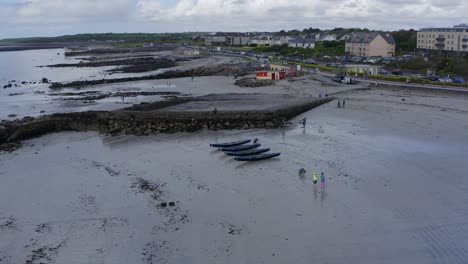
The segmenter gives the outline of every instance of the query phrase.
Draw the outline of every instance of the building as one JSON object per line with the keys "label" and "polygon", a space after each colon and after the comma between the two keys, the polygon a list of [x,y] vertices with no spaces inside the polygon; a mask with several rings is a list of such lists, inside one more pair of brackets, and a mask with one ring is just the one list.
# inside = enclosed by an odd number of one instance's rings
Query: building
{"label": "building", "polygon": [[210,46],[225,45],[227,40],[225,35],[222,33],[217,33],[211,35],[205,36],[205,44],[206,46]]}
{"label": "building", "polygon": [[260,71],[256,72],[256,79],[261,80],[282,80],[286,79],[286,72],[284,71],[275,71],[269,70],[271,71]]}
{"label": "building", "polygon": [[322,34],[324,35],[320,35],[317,41],[325,42],[326,41],[337,41],[337,38],[335,34]]}
{"label": "building", "polygon": [[175,53],[179,55],[188,56],[196,56],[200,55],[200,50],[198,48],[182,47],[177,49],[176,49]]}
{"label": "building", "polygon": [[288,36],[281,36],[280,39],[280,45],[285,45],[286,43],[286,46],[289,42],[289,41],[294,39],[294,37]]}
{"label": "building", "polygon": [[270,70],[281,71],[288,71],[292,68],[290,66],[286,65],[274,64],[270,64]]}
{"label": "building", "polygon": [[468,52],[468,24],[461,24],[450,28],[422,28],[417,34],[417,46],[418,50],[423,51],[437,51],[449,53],[462,52]]}
{"label": "building", "polygon": [[308,39],[295,36],[297,37],[294,37],[288,41],[288,45],[289,47],[300,48],[312,48],[312,50],[315,46],[315,40],[313,39]]}
{"label": "building", "polygon": [[348,64],[343,66],[346,72],[353,73],[361,73],[365,74],[366,73],[369,75],[378,75],[380,72],[382,68],[382,66],[371,65],[353,64]]}
{"label": "building", "polygon": [[273,44],[273,36],[270,36],[266,35],[264,36],[260,36],[256,37],[251,40],[250,45],[263,46],[272,46]]}
{"label": "building", "polygon": [[394,56],[395,52],[395,41],[393,37],[389,34],[371,33],[352,33],[346,42],[345,47],[345,51],[352,55],[356,56],[367,57],[390,57]]}
{"label": "building", "polygon": [[240,46],[249,45],[251,38],[248,33],[228,33],[226,39],[226,44],[232,46]]}

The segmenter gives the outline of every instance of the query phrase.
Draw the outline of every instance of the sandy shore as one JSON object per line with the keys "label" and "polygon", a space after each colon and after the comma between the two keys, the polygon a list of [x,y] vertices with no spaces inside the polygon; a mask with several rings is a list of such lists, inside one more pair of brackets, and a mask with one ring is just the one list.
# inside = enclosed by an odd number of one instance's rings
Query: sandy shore
{"label": "sandy shore", "polygon": [[[25,142],[26,146],[12,153],[0,155],[0,263],[281,263],[468,263],[468,226],[467,217],[468,185],[466,155],[468,148],[468,132],[467,98],[380,90],[341,94],[347,101],[345,109],[337,108],[336,101],[307,112],[291,121],[296,125],[287,129],[203,132],[142,137],[127,136],[107,137],[93,133],[67,133],[53,134]],[[256,163],[239,163],[210,148],[208,143],[258,137],[264,146],[283,153],[280,158]],[[312,183],[311,172],[316,170],[328,176],[326,192],[320,192]],[[297,172],[301,166],[307,170],[307,178],[301,179]],[[305,130],[296,123],[305,117],[309,118]],[[273,91],[289,88],[281,86],[263,88]],[[310,86],[306,82],[303,86],[304,95],[310,92]],[[162,202],[174,202],[175,206],[161,207]]]}

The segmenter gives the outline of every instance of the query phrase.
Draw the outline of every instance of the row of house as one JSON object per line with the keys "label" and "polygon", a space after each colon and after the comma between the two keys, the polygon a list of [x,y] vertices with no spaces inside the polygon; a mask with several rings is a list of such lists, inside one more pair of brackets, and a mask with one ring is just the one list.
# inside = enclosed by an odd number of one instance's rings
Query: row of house
{"label": "row of house", "polygon": [[250,45],[263,46],[284,45],[286,44],[291,47],[314,48],[316,42],[322,41],[326,41],[347,40],[348,34],[339,38],[334,34],[316,34],[305,36],[275,36],[268,34],[255,35],[251,33],[214,33],[205,37],[205,46],[217,46],[221,45],[236,46],[243,46]]}
{"label": "row of house", "polygon": [[[275,36],[267,34],[259,35],[254,35],[250,33],[216,33],[205,37],[205,46],[218,46],[223,45],[236,46],[240,45],[242,46],[251,45],[262,46],[285,45],[296,48],[314,48],[317,42],[322,41],[332,41],[337,40],[337,36],[333,34],[318,34],[306,36]],[[353,56],[371,57],[392,57],[395,53],[395,39],[389,34],[385,34],[373,32],[366,32],[362,33],[354,33],[342,36],[338,40],[346,40],[345,51]]]}

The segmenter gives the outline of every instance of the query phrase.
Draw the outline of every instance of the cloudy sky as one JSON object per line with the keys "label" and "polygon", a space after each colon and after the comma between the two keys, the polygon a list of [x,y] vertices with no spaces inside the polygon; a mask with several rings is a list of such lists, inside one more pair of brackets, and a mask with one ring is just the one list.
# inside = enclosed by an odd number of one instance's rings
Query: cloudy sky
{"label": "cloudy sky", "polygon": [[468,23],[468,0],[296,0],[0,0],[0,38],[36,36],[52,36],[90,32],[174,32],[197,31],[278,31],[282,29],[300,29],[311,27],[329,28],[340,27],[366,27],[372,29],[394,30],[432,26],[451,26],[462,23]]}

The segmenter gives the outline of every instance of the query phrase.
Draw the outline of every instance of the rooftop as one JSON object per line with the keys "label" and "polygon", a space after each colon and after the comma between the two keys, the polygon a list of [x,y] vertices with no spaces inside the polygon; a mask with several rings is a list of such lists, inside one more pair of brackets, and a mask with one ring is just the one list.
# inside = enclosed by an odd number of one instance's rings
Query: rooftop
{"label": "rooftop", "polygon": [[442,32],[446,31],[451,32],[468,32],[468,24],[458,24],[460,25],[455,25],[452,27],[439,27],[425,28],[421,28],[420,31],[423,32]]}
{"label": "rooftop", "polygon": [[388,34],[383,34],[374,32],[368,33],[361,32],[359,33],[352,33],[349,37],[347,41],[347,42],[352,43],[369,43],[374,40],[378,35],[382,36],[387,43],[391,44],[395,44],[395,41],[392,35]]}

